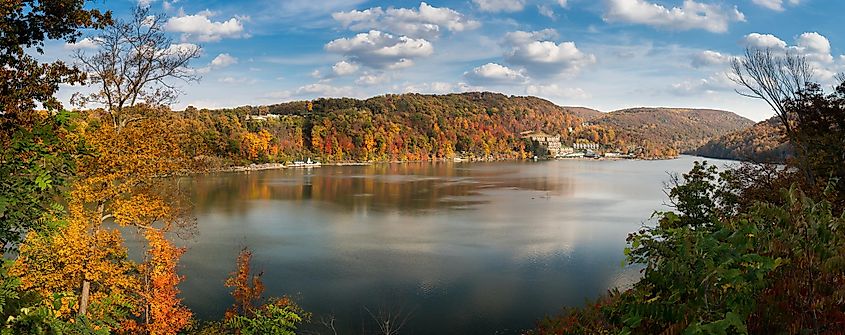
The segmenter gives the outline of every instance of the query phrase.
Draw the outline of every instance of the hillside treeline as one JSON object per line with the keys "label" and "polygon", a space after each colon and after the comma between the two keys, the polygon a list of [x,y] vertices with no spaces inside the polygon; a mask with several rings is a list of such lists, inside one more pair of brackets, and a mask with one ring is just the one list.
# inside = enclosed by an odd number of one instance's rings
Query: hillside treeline
{"label": "hillside treeline", "polygon": [[598,125],[589,125],[566,109],[541,99],[532,97],[509,97],[498,93],[477,92],[471,93],[440,95],[405,94],[380,96],[364,100],[343,98],[293,102],[268,106],[213,110],[189,108],[179,114],[192,131],[186,144],[196,156],[204,155],[222,158],[236,164],[247,162],[281,162],[310,158],[330,161],[425,161],[451,158],[457,156],[485,159],[514,159],[530,157],[528,144],[521,136],[520,132],[532,130],[561,135],[562,142],[589,141],[613,148],[620,147],[614,129]]}
{"label": "hillside treeline", "polygon": [[792,151],[783,134],[783,126],[778,118],[774,117],[745,129],[733,132],[711,140],[693,152],[694,154],[705,157],[761,162],[783,163],[792,155]]}

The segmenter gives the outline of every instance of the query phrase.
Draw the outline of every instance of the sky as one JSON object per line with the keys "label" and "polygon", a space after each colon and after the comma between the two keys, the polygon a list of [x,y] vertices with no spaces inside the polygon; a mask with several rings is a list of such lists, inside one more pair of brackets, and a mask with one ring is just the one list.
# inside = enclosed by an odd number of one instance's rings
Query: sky
{"label": "sky", "polygon": [[[752,47],[802,54],[815,67],[818,82],[832,86],[835,73],[845,70],[845,30],[834,13],[845,13],[845,2],[830,0],[458,0],[454,1],[282,0],[235,1],[209,0],[96,0],[87,6],[110,9],[117,18],[129,16],[134,5],[149,6],[153,12],[168,15],[165,29],[176,43],[197,45],[202,55],[191,64],[203,78],[197,83],[178,83],[183,93],[173,108],[209,108],[262,105],[321,97],[349,97],[364,98],[391,93],[445,93],[471,91],[490,91],[513,95],[534,95],[565,106],[583,106],[605,111],[641,106],[727,109],[758,122],[773,115],[764,102],[740,96],[728,76],[730,60]],[[68,59],[73,50],[97,47],[89,37],[71,45],[58,41],[48,45],[44,59]],[[67,101],[72,94],[86,88],[62,87],[59,97]]]}

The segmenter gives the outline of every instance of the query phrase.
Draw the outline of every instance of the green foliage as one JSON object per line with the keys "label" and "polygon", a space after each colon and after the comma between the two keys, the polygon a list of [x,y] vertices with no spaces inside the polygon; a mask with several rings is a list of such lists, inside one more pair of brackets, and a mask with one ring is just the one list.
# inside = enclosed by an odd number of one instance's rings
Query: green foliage
{"label": "green foliage", "polygon": [[61,311],[64,303],[68,301],[76,301],[77,297],[72,293],[56,294],[46,299],[33,291],[25,291],[20,288],[20,278],[8,275],[7,270],[12,261],[5,261],[0,270],[0,329],[0,335],[32,334],[57,335],[67,334],[82,335],[106,335],[120,328],[120,323],[128,314],[131,307],[120,302],[124,300],[117,297],[108,297],[90,306],[91,311],[88,316],[78,316],[69,318],[62,315]]}
{"label": "green foliage", "polygon": [[14,249],[25,233],[31,230],[43,230],[51,228],[52,217],[62,212],[62,208],[57,202],[67,179],[75,172],[74,156],[82,152],[82,148],[70,133],[74,131],[69,121],[74,115],[66,110],[55,114],[47,113],[31,113],[32,123],[28,125],[15,122],[4,122],[0,119],[0,143],[4,144],[0,152],[0,191],[0,243],[8,249]]}
{"label": "green foliage", "polygon": [[298,307],[286,299],[269,302],[248,316],[238,315],[232,317],[224,323],[227,327],[236,330],[241,334],[246,335],[294,335],[297,327],[303,320],[303,316],[304,312]]}

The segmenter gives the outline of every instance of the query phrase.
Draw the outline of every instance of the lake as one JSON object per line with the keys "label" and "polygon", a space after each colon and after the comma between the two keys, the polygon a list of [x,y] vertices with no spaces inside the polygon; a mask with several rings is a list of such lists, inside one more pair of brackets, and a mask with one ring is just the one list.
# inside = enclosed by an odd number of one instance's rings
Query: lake
{"label": "lake", "polygon": [[[556,313],[564,306],[578,306],[613,287],[628,285],[638,277],[637,269],[621,266],[626,236],[646,222],[654,210],[667,209],[663,185],[669,174],[687,172],[698,157],[684,156],[676,160],[654,161],[623,160],[615,161],[577,160],[530,162],[380,164],[368,166],[328,166],[312,169],[290,169],[203,175],[180,180],[193,198],[199,233],[183,244],[187,247],[179,271],[187,277],[180,286],[186,304],[202,319],[219,319],[232,301],[223,283],[234,267],[238,252],[243,246],[254,250],[253,268],[262,272],[268,296],[290,295],[317,318],[334,315],[339,334],[371,333],[374,329],[374,316],[389,314],[405,321],[401,334],[514,334],[531,327],[543,315]],[[307,329],[327,333],[325,328],[311,324]],[[727,162],[707,159],[721,166]]]}

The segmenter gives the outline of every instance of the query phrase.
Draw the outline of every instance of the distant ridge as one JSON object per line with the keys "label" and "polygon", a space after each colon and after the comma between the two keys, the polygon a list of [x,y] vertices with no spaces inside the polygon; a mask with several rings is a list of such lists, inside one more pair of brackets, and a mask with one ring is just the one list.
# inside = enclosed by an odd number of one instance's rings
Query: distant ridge
{"label": "distant ridge", "polygon": [[607,113],[593,120],[596,124],[614,127],[622,140],[633,143],[649,143],[654,145],[671,147],[685,153],[693,151],[712,139],[754,125],[753,121],[728,111],[708,109],[678,108],[654,108],[643,107],[619,110]]}
{"label": "distant ridge", "polygon": [[[374,156],[381,160],[405,160],[449,157],[453,154],[498,158],[523,157],[529,149],[519,133],[528,130],[560,135],[564,145],[584,141],[599,144],[605,150],[626,152],[634,149],[641,157],[670,157],[699,148],[710,140],[753,125],[752,121],[727,111],[704,109],[674,108],[632,108],[605,113],[586,107],[560,106],[541,98],[530,96],[512,96],[489,92],[468,92],[438,95],[410,93],[381,95],[365,99],[343,98],[321,98],[309,101],[296,101],[260,106],[246,106],[216,111],[241,115],[275,115],[285,125],[270,132],[287,143],[296,143],[295,147],[279,147],[288,154],[295,156],[309,153],[335,160],[369,160]],[[361,149],[362,142],[377,140],[376,148]]]}
{"label": "distant ridge", "polygon": [[759,162],[782,163],[791,155],[791,148],[789,144],[784,142],[782,132],[782,125],[777,116],[755,124],[750,127],[732,132],[709,141],[697,149],[693,153],[700,156],[724,159],[728,159]]}

